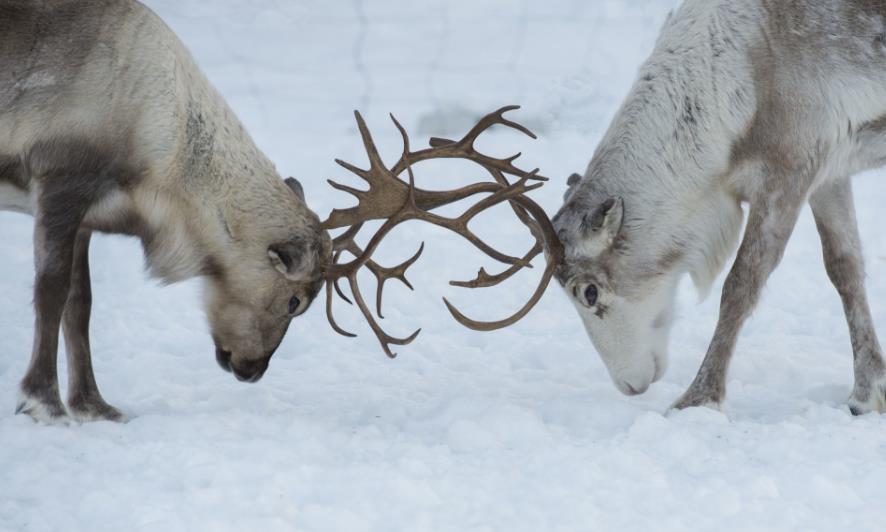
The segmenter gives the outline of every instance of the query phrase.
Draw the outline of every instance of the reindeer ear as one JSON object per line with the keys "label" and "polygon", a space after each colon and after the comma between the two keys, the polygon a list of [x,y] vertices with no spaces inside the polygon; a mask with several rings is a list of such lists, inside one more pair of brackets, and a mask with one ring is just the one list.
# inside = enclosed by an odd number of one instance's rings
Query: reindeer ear
{"label": "reindeer ear", "polygon": [[605,236],[609,245],[614,240],[621,228],[623,223],[624,209],[623,199],[620,197],[612,197],[603,202],[591,215],[585,217],[583,221],[583,227],[587,233],[596,234],[601,234]]}
{"label": "reindeer ear", "polygon": [[273,245],[268,248],[268,255],[272,265],[282,274],[290,280],[302,280],[311,273],[309,272],[313,267],[313,255],[312,250],[308,249],[308,245],[300,239],[296,238],[288,242]]}
{"label": "reindeer ear", "polygon": [[273,246],[268,249],[268,255],[274,268],[284,275],[288,273],[289,269],[287,263],[291,263],[291,259],[283,252],[275,246]]}
{"label": "reindeer ear", "polygon": [[293,177],[289,177],[285,179],[286,185],[303,201],[305,201],[304,191],[302,185],[298,180]]}
{"label": "reindeer ear", "polygon": [[564,202],[568,200],[578,184],[581,182],[582,176],[577,173],[572,173],[567,179],[567,190],[564,194],[563,198]]}
{"label": "reindeer ear", "polygon": [[622,197],[614,197],[604,203],[612,202],[606,212],[603,223],[603,229],[606,231],[610,238],[614,239],[622,228],[624,215],[624,203]]}
{"label": "reindeer ear", "polygon": [[581,181],[582,177],[581,175],[577,173],[572,173],[567,179],[567,185],[568,187],[572,187],[579,183]]}

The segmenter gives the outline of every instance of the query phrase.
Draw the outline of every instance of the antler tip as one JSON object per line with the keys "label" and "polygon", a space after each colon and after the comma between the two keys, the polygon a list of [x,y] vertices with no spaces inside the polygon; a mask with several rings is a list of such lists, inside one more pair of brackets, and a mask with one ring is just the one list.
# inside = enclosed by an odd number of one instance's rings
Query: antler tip
{"label": "antler tip", "polygon": [[403,345],[409,344],[410,343],[415,340],[415,339],[421,332],[422,330],[423,329],[419,328],[415,331],[408,337],[404,340]]}
{"label": "antler tip", "polygon": [[449,139],[437,137],[430,137],[428,144],[433,148],[437,148],[445,146],[455,145],[456,141]]}

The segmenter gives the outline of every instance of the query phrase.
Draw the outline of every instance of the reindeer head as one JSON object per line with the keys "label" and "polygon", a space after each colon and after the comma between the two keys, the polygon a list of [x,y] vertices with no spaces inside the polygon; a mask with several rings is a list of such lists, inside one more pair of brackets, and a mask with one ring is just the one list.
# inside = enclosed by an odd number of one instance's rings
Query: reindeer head
{"label": "reindeer head", "polygon": [[239,245],[224,255],[224,264],[219,264],[219,273],[210,276],[206,294],[209,319],[216,347],[216,358],[222,368],[233,373],[240,381],[255,382],[261,378],[268,366],[271,357],[281,342],[292,319],[304,313],[322,288],[324,271],[331,255],[331,241],[328,234],[321,228],[319,219],[306,206],[301,185],[291,177],[267,194],[274,196],[260,198],[261,207],[250,210],[249,223],[231,229]]}
{"label": "reindeer head", "polygon": [[666,349],[672,317],[677,275],[671,275],[680,255],[671,253],[651,262],[643,262],[648,255],[631,249],[631,242],[624,224],[626,207],[624,200],[593,189],[593,183],[581,180],[581,176],[572,175],[564,205],[552,221],[565,250],[564,261],[555,275],[579,313],[590,339],[601,356],[616,387],[627,395],[640,394],[663,375],[667,365]]}

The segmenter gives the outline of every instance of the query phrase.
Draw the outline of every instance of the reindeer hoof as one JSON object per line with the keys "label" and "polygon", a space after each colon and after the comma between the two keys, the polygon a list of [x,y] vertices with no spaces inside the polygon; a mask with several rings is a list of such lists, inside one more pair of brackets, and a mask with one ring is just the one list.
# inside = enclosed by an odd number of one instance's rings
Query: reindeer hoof
{"label": "reindeer hoof", "polygon": [[88,396],[68,400],[68,409],[71,415],[77,422],[82,423],[97,421],[109,421],[121,423],[125,423],[129,420],[127,416],[114,407],[106,403],[101,396]]}
{"label": "reindeer hoof", "polygon": [[722,400],[709,393],[696,392],[690,389],[681,396],[668,410],[669,412],[694,407],[702,407],[711,409],[717,411],[722,411],[721,404]]}
{"label": "reindeer hoof", "polygon": [[30,417],[36,422],[49,425],[69,425],[71,421],[59,399],[48,394],[50,397],[40,397],[40,395],[31,393],[21,390],[19,396],[15,413],[18,414],[24,414]]}
{"label": "reindeer hoof", "polygon": [[850,412],[856,416],[873,412],[886,413],[886,374],[874,379],[867,385],[861,386],[857,381],[854,390],[848,402]]}

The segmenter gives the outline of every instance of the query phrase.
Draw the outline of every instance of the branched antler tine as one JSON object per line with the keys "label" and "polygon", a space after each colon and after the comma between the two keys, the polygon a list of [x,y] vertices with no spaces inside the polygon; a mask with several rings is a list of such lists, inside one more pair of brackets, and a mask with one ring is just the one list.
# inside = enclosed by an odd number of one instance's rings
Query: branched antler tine
{"label": "branched antler tine", "polygon": [[[524,268],[533,268],[530,262],[544,249],[538,233],[537,225],[525,209],[515,202],[509,201],[510,206],[522,223],[528,227],[536,239],[535,245],[521,260],[499,274],[491,275],[482,267],[479,271],[476,278],[470,281],[450,281],[450,285],[468,288],[490,287],[499,284]],[[489,172],[497,182],[507,187],[513,187],[508,182],[501,171],[490,167]],[[519,181],[514,185],[520,185]]]}
{"label": "branched antler tine", "polygon": [[363,226],[362,222],[351,226],[340,235],[333,239],[333,249],[335,252],[348,250],[349,246],[356,245],[353,240]]}
{"label": "branched antler tine", "polygon": [[429,140],[429,146],[434,147],[439,147],[453,145],[458,143],[453,140],[444,138],[436,137],[431,137]]}
{"label": "branched antler tine", "polygon": [[[384,284],[388,279],[397,279],[411,290],[415,289],[405,276],[406,271],[420,256],[424,248],[424,243],[422,243],[417,253],[406,261],[393,267],[384,267],[367,257],[364,265],[374,274],[377,280],[376,307],[379,318],[384,318],[381,312],[381,297]],[[334,253],[333,262],[337,264],[342,252],[347,251],[356,258],[361,258],[364,252],[351,238],[340,244],[341,248]],[[331,283],[339,296],[350,305],[354,303],[343,292],[339,284],[341,277],[336,277]]]}
{"label": "branched antler tine", "polygon": [[549,178],[539,175],[537,168],[530,171],[523,170],[515,166],[505,158],[496,158],[476,152],[472,152],[463,157],[471,160],[487,169],[494,168],[508,174],[523,178],[544,182],[549,181]]}
{"label": "branched antler tine", "polygon": [[[356,335],[345,330],[340,327],[335,320],[332,310],[332,307],[334,299],[332,296],[332,283],[327,283],[326,288],[326,310],[327,318],[334,331],[343,336],[350,337],[356,337]],[[338,295],[341,295],[340,291]]]}
{"label": "branched antler tine", "polygon": [[360,190],[349,186],[338,183],[330,179],[327,180],[329,185],[336,189],[350,194],[358,198],[360,198],[365,195],[365,191]]}
{"label": "branched antler tine", "polygon": [[515,203],[509,202],[510,206],[522,223],[531,229],[537,226],[537,225],[528,213],[522,207]]}
{"label": "branched antler tine", "polygon": [[332,283],[333,286],[337,295],[347,303],[353,306],[353,301],[345,295],[339,284],[340,279],[335,279]]}
{"label": "branched antler tine", "polygon": [[346,161],[339,159],[335,159],[336,164],[367,181],[370,181],[371,172],[360,168]]}
{"label": "branched antler tine", "polygon": [[377,281],[376,294],[376,314],[380,319],[384,319],[384,315],[382,313],[382,304],[381,304],[383,292],[384,283],[389,278],[374,270],[372,271],[376,276]]}
{"label": "branched antler tine", "polygon": [[403,142],[403,151],[404,155],[408,155],[410,151],[409,146],[409,140],[408,135],[405,129],[392,113],[388,114],[401,135]]}
{"label": "branched antler tine", "polygon": [[463,138],[460,142],[464,145],[473,147],[474,141],[485,131],[494,125],[498,124],[506,126],[521,132],[534,139],[538,137],[527,128],[518,123],[509,120],[503,117],[506,112],[519,109],[519,105],[510,105],[501,108],[483,117]]}
{"label": "branched antler tine", "polygon": [[517,257],[511,256],[497,250],[486,243],[475,234],[468,228],[466,223],[459,218],[455,219],[442,217],[425,211],[416,211],[412,218],[425,221],[434,225],[450,230],[463,237],[480,250],[495,260],[509,265],[521,263],[521,259]]}
{"label": "branched antler tine", "polygon": [[410,142],[406,130],[391,113],[390,117],[400,133],[403,141],[403,152],[401,158],[406,164],[406,168],[408,175],[408,196],[407,205],[404,205],[404,209],[410,207],[417,210],[416,200],[415,195],[416,195],[415,178],[411,163],[409,157],[411,152],[410,149]]}
{"label": "branched antler tine", "polygon": [[537,183],[530,185],[526,185],[526,178],[522,178],[521,180],[513,184],[503,188],[478,202],[465,211],[459,218],[466,223],[473,219],[479,213],[513,197],[536,189],[542,186],[542,183]]}
{"label": "branched antler tine", "polygon": [[[339,284],[340,277],[336,277],[335,279],[329,282],[333,287],[338,296],[346,302],[351,305],[353,304],[351,300],[345,295]],[[333,255],[333,267],[338,265],[338,261],[342,254],[344,249],[340,250],[336,250]]]}
{"label": "branched antler tine", "polygon": [[[355,110],[354,113],[365,149],[370,162],[371,167],[373,170],[386,169],[384,164],[373,141],[372,137],[364,120],[359,112]],[[371,172],[368,177],[371,181],[374,176]]]}
{"label": "branched antler tine", "polygon": [[450,230],[462,236],[480,250],[495,260],[509,265],[518,264],[525,264],[520,258],[505,254],[497,250],[485,242],[469,229],[468,222],[480,212],[509,199],[515,197],[520,197],[521,194],[542,186],[542,183],[526,185],[525,178],[510,186],[502,188],[475,204],[457,218],[453,219],[439,216],[426,211],[415,211],[412,217]]}
{"label": "branched antler tine", "polygon": [[515,323],[524,317],[537,303],[544,293],[552,278],[557,265],[557,261],[551,261],[546,268],[542,278],[538,286],[532,296],[522,308],[512,315],[504,319],[496,321],[488,322],[480,321],[469,318],[462,313],[445,298],[443,298],[444,303],[456,321],[469,328],[479,331],[491,331],[506,327]]}
{"label": "branched antler tine", "polygon": [[543,208],[534,201],[528,197],[521,195],[512,199],[512,202],[520,205],[531,216],[534,226],[537,230],[537,234],[534,235],[538,243],[542,245],[550,264],[559,264],[563,259],[564,251],[563,246],[551,221],[548,217]]}
{"label": "branched antler tine", "polygon": [[461,139],[460,143],[469,146],[473,146],[473,142],[481,134],[495,124],[500,122],[502,119],[501,115],[507,111],[519,109],[519,105],[509,105],[492,112],[482,117],[472,129]]}
{"label": "branched antler tine", "polygon": [[523,262],[520,258],[505,254],[497,250],[488,244],[466,227],[458,233],[466,239],[481,251],[495,260],[510,265],[523,264]]}
{"label": "branched antler tine", "polygon": [[[414,256],[403,263],[393,267],[384,267],[369,258],[364,265],[377,276],[383,275],[387,272],[401,272],[398,274],[394,274],[390,276],[404,283],[408,288],[413,289],[412,285],[408,281],[405,277],[405,270],[417,260],[423,250],[424,243],[422,243],[418,252]],[[350,253],[355,257],[360,257],[364,252],[352,239],[344,249]]]}
{"label": "branched antler tine", "polygon": [[376,265],[371,270],[376,277],[377,281],[376,304],[376,313],[380,319],[384,319],[382,312],[382,298],[384,285],[387,280],[392,279],[396,279],[400,281],[411,290],[415,290],[412,285],[405,276],[406,270],[416,262],[423,252],[424,248],[424,242],[422,242],[419,249],[413,256],[397,266],[391,267],[384,267]]}
{"label": "branched antler tine", "polygon": [[490,167],[485,168],[491,175],[496,182],[504,186],[510,186],[511,184],[505,176],[502,170],[496,168]]}
{"label": "branched antler tine", "polygon": [[416,253],[409,259],[405,261],[393,269],[397,271],[397,275],[393,276],[403,282],[410,290],[414,290],[414,289],[410,282],[405,278],[406,271],[419,259],[423,252],[425,244],[423,241]]}
{"label": "branched antler tine", "polygon": [[355,300],[362,313],[379,341],[388,357],[395,358],[397,354],[390,350],[390,345],[406,345],[412,342],[420,333],[421,329],[414,331],[410,336],[403,338],[394,337],[386,333],[376,322],[362,297],[357,284],[356,275],[356,271],[347,277],[348,278],[351,290],[354,295]]}
{"label": "branched antler tine", "polygon": [[537,242],[533,247],[521,260],[522,263],[518,263],[513,265],[499,274],[491,275],[485,269],[481,267],[477,275],[473,280],[467,281],[450,281],[449,285],[465,288],[483,288],[497,285],[511,277],[516,273],[524,268],[533,268],[531,261],[543,251],[543,246]]}
{"label": "branched antler tine", "polygon": [[[516,215],[524,225],[526,225],[537,239],[539,238],[534,228],[538,227],[537,225],[523,207],[514,202],[509,202],[509,204]],[[496,182],[505,186],[510,186],[510,184],[502,171],[496,168],[486,168]],[[522,154],[518,153],[513,158],[519,157]]]}
{"label": "branched antler tine", "polygon": [[[486,271],[484,267],[481,267],[478,272],[476,277],[469,281],[462,281],[450,280],[449,285],[465,288],[474,288],[490,286],[491,285],[485,284],[493,277]],[[505,271],[509,271],[516,266],[512,266]]]}
{"label": "branched antler tine", "polygon": [[506,126],[521,132],[533,139],[537,139],[537,136],[530,130],[521,124],[512,121],[505,118],[499,114],[499,124]]}
{"label": "branched antler tine", "polygon": [[508,202],[517,217],[530,231],[537,241],[541,239],[538,225],[527,212],[523,207],[514,202]]}
{"label": "branched antler tine", "polygon": [[539,225],[525,209],[517,203],[513,201],[509,201],[509,204],[517,217],[529,230],[538,243],[542,243],[544,239]]}

